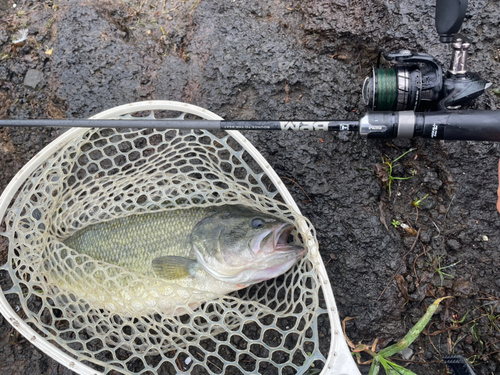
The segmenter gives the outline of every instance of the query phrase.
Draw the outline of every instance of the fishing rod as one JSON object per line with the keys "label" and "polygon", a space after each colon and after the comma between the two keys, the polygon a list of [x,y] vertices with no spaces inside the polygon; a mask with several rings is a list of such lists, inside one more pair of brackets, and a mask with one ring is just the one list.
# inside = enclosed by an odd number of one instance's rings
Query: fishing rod
{"label": "fishing rod", "polygon": [[433,112],[393,111],[373,112],[368,113],[359,120],[292,121],[210,120],[133,119],[77,119],[55,120],[50,119],[34,120],[0,120],[0,126],[14,126],[25,127],[34,126],[67,128],[74,127],[105,128],[139,128],[174,129],[241,130],[294,131],[322,131],[357,132],[362,136],[370,139],[377,138],[410,138],[419,137],[446,140],[500,141],[500,111],[443,111]]}
{"label": "fishing rod", "polygon": [[[468,50],[471,44],[466,37],[458,33],[465,17],[468,0],[436,0],[435,22],[440,42],[450,44],[453,51],[450,66],[445,73],[437,60],[431,55],[404,50],[395,52],[381,52],[376,65],[372,70],[371,75],[365,79],[362,91],[364,101],[368,109],[368,113],[358,120],[285,121],[273,120],[269,121],[196,120],[137,118],[93,119],[67,119],[59,120],[49,119],[27,120],[10,119],[0,120],[0,126],[34,126],[67,128],[72,127],[115,128],[195,129],[290,131],[322,131],[357,132],[362,136],[368,138],[410,138],[419,137],[444,140],[500,141],[500,111],[472,110],[457,110],[484,93],[492,84],[467,69]],[[390,65],[385,68],[381,67],[381,57]]]}

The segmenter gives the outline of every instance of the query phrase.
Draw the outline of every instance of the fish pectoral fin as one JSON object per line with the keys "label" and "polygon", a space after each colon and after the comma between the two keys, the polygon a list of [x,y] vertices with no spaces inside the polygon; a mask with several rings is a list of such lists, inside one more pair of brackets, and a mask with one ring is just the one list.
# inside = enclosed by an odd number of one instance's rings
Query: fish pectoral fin
{"label": "fish pectoral fin", "polygon": [[152,267],[157,277],[168,279],[178,279],[190,276],[192,275],[192,269],[198,263],[194,260],[183,257],[177,256],[161,256],[153,259],[152,263]]}

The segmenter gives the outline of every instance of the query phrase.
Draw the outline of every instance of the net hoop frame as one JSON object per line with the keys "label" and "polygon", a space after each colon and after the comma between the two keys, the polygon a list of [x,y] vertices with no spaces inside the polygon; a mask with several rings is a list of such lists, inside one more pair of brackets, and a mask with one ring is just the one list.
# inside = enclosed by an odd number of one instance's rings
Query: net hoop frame
{"label": "net hoop frame", "polygon": [[[345,340],[340,320],[332,289],[321,257],[317,256],[314,260],[318,267],[318,279],[322,286],[331,328],[331,344],[325,365],[320,375],[332,374],[339,375],[356,375],[360,374]],[[2,291],[0,295],[0,312],[10,324],[30,342],[38,348],[61,364],[81,375],[98,375],[103,374],[76,360],[53,345],[31,328],[12,308]],[[15,194],[34,170],[73,139],[88,131],[88,128],[71,128],[48,145],[23,166],[7,186],[0,197],[0,219],[4,217],[8,207]],[[195,115],[207,120],[224,120],[220,116],[203,108],[185,103],[173,101],[154,100],[126,104],[112,108],[94,115],[89,119],[108,119],[143,111],[163,110],[180,112]],[[271,166],[255,147],[239,132],[239,131],[227,130],[227,134],[234,138],[253,158],[271,180],[286,203],[290,206],[300,215],[300,210],[286,187]]]}

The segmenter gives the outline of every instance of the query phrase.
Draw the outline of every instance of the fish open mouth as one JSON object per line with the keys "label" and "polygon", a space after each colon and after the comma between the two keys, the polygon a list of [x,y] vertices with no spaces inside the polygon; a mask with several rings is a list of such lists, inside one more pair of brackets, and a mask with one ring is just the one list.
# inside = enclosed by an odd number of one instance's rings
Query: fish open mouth
{"label": "fish open mouth", "polygon": [[302,246],[296,245],[292,233],[295,227],[287,222],[274,229],[265,237],[261,243],[262,247],[268,250],[264,252],[265,256],[248,268],[246,272],[251,283],[264,281],[278,276],[289,270],[299,259],[305,255],[306,249]]}
{"label": "fish open mouth", "polygon": [[298,246],[293,244],[293,237],[291,234],[294,228],[292,224],[284,224],[283,226],[277,229],[274,233],[274,249],[277,251],[293,251],[306,250],[302,246]]}
{"label": "fish open mouth", "polygon": [[275,240],[274,246],[276,250],[280,250],[283,249],[283,250],[289,246],[289,244],[293,239],[292,235],[291,234],[293,230],[293,226],[289,224],[285,224],[285,225],[277,230],[276,231],[274,235],[274,242]]}
{"label": "fish open mouth", "polygon": [[[285,223],[273,229],[268,230],[258,237],[256,237],[250,245],[254,250],[255,254],[271,256],[276,257],[276,252],[283,253],[282,257],[288,256],[293,257],[293,254],[300,253],[296,256],[304,255],[305,251],[304,247],[295,244],[293,234],[294,226],[288,223]],[[287,255],[284,253],[290,253]]]}

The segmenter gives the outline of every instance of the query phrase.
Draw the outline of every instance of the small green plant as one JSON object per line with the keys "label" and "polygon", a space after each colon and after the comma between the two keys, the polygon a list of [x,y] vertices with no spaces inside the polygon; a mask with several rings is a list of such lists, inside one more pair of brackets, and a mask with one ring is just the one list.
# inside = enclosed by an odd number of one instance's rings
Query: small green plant
{"label": "small green plant", "polygon": [[467,358],[467,362],[472,366],[475,365],[475,362],[482,357],[479,355],[473,355]]}
{"label": "small green plant", "polygon": [[441,282],[441,288],[443,285],[444,281],[444,277],[446,276],[450,278],[454,279],[454,276],[443,271],[445,269],[451,268],[460,263],[462,261],[461,260],[450,265],[446,266],[441,266],[441,260],[443,256],[439,256],[437,259],[437,263],[438,263],[437,267],[435,270],[438,274],[440,278]]}
{"label": "small green plant", "polygon": [[474,322],[471,327],[470,330],[472,337],[474,341],[479,343],[481,347],[485,346],[480,336],[478,329],[478,322]]}
{"label": "small green plant", "polygon": [[458,325],[464,323],[465,320],[469,312],[468,310],[467,313],[461,318],[463,319],[458,320],[458,315],[453,315],[451,319],[450,320],[456,328]]}
{"label": "small green plant", "polygon": [[498,326],[494,323],[500,318],[500,314],[496,315],[495,314],[495,308],[492,306],[490,306],[490,312],[489,312],[485,314],[487,316],[489,323],[490,327],[490,331],[493,329],[495,329],[500,332],[500,330]]}
{"label": "small green plant", "polygon": [[391,160],[386,157],[384,159],[384,163],[383,163],[386,169],[387,174],[388,184],[389,196],[391,196],[392,192],[391,190],[392,184],[394,180],[407,180],[413,178],[413,175],[409,177],[396,177],[392,175],[394,166],[395,167],[399,165],[394,163],[396,163],[396,162],[411,152],[417,150],[413,148],[412,148],[395,159],[391,161]]}
{"label": "small green plant", "polygon": [[50,18],[47,22],[45,26],[46,29],[50,29],[52,26],[54,22],[54,18]]}
{"label": "small green plant", "polygon": [[415,199],[412,203],[413,206],[417,208],[417,209],[421,207],[422,203],[429,195],[430,194],[426,194],[423,198],[420,199],[416,198]]}
{"label": "small green plant", "polygon": [[354,353],[366,352],[374,358],[368,375],[375,375],[379,374],[380,366],[382,366],[388,375],[416,375],[415,373],[388,360],[387,358],[405,349],[414,342],[426,326],[437,309],[441,301],[447,298],[453,298],[449,296],[435,300],[433,304],[429,306],[425,314],[410,330],[402,340],[376,353],[374,348],[361,343],[354,347],[352,343],[348,340],[349,345],[354,348]]}
{"label": "small green plant", "polygon": [[398,220],[394,219],[393,219],[391,224],[396,228],[397,228],[401,226],[401,224]]}
{"label": "small green plant", "polygon": [[498,88],[494,89],[491,91],[496,95],[500,95],[500,89]]}

